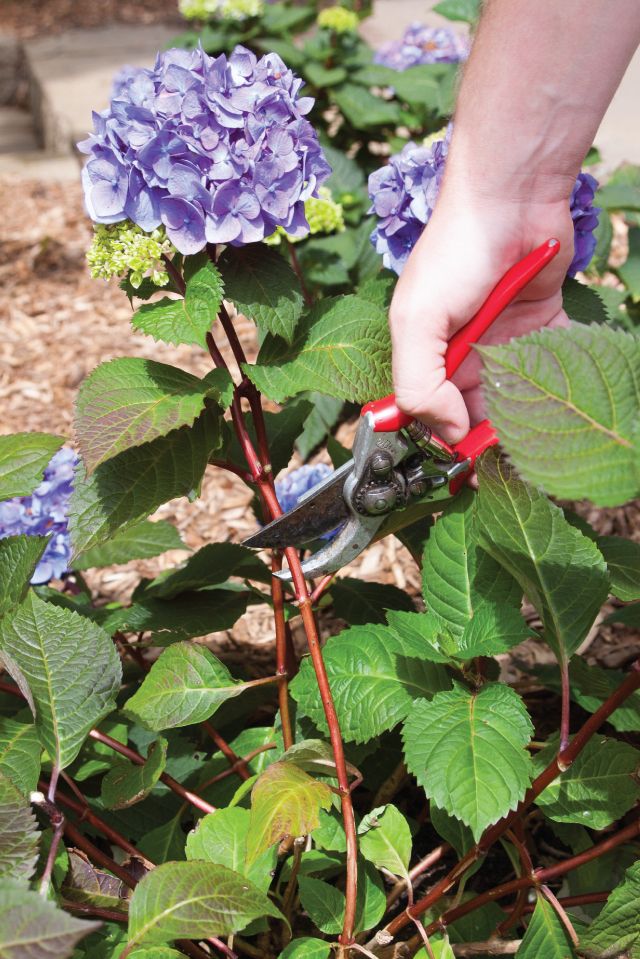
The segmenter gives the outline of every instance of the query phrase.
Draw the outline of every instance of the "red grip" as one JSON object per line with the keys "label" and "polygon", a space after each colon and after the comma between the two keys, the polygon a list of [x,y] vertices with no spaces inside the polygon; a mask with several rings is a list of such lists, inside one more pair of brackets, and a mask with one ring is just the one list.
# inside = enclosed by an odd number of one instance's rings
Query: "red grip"
{"label": "red grip", "polygon": [[465,483],[474,468],[476,460],[485,450],[499,442],[498,438],[490,421],[486,419],[475,426],[460,443],[456,445],[455,449],[461,460],[470,459],[469,470],[456,476],[450,483],[448,488],[453,495],[459,491]]}

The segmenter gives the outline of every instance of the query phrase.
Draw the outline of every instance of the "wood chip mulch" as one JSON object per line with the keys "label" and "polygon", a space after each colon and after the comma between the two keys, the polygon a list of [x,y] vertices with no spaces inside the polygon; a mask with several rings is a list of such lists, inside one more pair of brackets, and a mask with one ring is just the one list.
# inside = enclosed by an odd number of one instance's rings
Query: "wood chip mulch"
{"label": "wood chip mulch", "polygon": [[115,22],[140,25],[160,23],[175,23],[178,28],[185,23],[178,14],[177,0],[0,0],[0,27],[2,31],[22,39],[58,34],[71,29],[100,27]]}

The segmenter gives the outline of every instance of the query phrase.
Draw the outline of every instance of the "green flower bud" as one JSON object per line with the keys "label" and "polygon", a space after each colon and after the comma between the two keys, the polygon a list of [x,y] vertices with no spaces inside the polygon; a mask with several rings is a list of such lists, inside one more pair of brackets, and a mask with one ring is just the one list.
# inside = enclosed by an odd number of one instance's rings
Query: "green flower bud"
{"label": "green flower bud", "polygon": [[176,251],[166,235],[163,227],[159,227],[149,234],[130,221],[126,220],[121,222],[107,225],[99,224],[94,225],[94,234],[92,242],[87,252],[87,259],[92,277],[107,279],[129,275],[130,281],[133,288],[138,288],[147,275],[158,288],[164,286],[170,281],[162,256],[172,256]]}
{"label": "green flower bud", "polygon": [[[318,189],[319,197],[311,197],[305,201],[305,215],[309,225],[309,235],[328,234],[345,231],[345,226],[342,205],[333,200],[331,192],[328,187],[323,186]],[[298,238],[290,237],[282,227],[278,226],[273,234],[263,240],[267,245],[276,246],[280,244],[283,236],[287,238],[290,243],[296,243],[305,237]]]}
{"label": "green flower bud", "polygon": [[337,33],[343,33],[354,32],[357,30],[359,19],[356,13],[341,6],[337,5],[325,9],[320,12],[317,19],[317,25],[322,28],[332,30]]}
{"label": "green flower bud", "polygon": [[179,0],[179,9],[184,18],[203,20],[215,18],[224,20],[241,21],[248,18],[262,15],[264,11],[264,0]]}

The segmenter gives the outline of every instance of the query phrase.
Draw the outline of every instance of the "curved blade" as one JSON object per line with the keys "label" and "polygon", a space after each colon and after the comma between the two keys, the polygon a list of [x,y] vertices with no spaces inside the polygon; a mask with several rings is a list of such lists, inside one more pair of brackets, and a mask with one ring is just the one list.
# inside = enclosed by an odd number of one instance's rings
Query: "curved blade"
{"label": "curved blade", "polygon": [[254,548],[277,548],[282,549],[292,546],[299,546],[332,531],[345,522],[351,514],[343,497],[343,489],[346,478],[352,473],[353,463],[351,459],[327,478],[307,492],[293,509],[276,519],[248,538],[242,544]]}

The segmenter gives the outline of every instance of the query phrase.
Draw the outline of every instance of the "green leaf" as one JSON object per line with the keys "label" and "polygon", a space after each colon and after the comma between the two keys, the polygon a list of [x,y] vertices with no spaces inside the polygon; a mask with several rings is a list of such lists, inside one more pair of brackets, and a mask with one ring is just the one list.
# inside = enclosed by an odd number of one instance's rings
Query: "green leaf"
{"label": "green leaf", "polygon": [[108,542],[88,550],[76,558],[73,563],[74,570],[79,571],[107,566],[127,563],[131,560],[153,557],[172,549],[186,549],[179,532],[172,524],[164,520],[151,522],[145,520],[114,535]]}
{"label": "green leaf", "polygon": [[235,543],[225,542],[207,544],[190,557],[183,566],[158,577],[144,589],[145,596],[153,596],[165,599],[170,599],[183,592],[221,585],[232,575],[265,583],[271,583],[271,571],[258,557],[254,551]]}
{"label": "green leaf", "polygon": [[473,23],[477,20],[480,10],[480,0],[442,0],[433,8],[434,11],[451,20],[459,20],[464,22]]}
{"label": "green leaf", "polygon": [[388,609],[411,611],[415,610],[412,600],[406,592],[393,585],[362,581],[351,577],[342,577],[333,583],[330,591],[335,614],[353,626],[369,623],[385,623],[385,614]]}
{"label": "green leaf", "polygon": [[598,539],[597,545],[605,560],[610,576],[612,594],[624,602],[629,602],[640,599],[640,543],[617,536],[603,536]]}
{"label": "green leaf", "polygon": [[129,955],[129,959],[182,959],[183,953],[166,946],[152,946],[147,948],[143,947],[134,949]]}
{"label": "green leaf", "polygon": [[323,849],[341,853],[346,852],[346,839],[343,822],[338,814],[333,810],[326,812],[320,809],[319,820],[319,826],[314,830],[313,839],[316,846]]}
{"label": "green leaf", "polygon": [[[435,939],[430,937],[430,945],[433,956],[433,959],[455,959],[455,955],[449,941],[448,937],[441,939]],[[415,959],[432,959],[428,956],[425,948],[421,948],[415,955]]]}
{"label": "green leaf", "polygon": [[167,648],[153,665],[136,693],[127,701],[125,709],[126,713],[149,729],[158,730],[194,724],[207,720],[223,702],[241,693],[246,686],[233,678],[226,667],[205,647],[183,642]]}
{"label": "green leaf", "polygon": [[307,394],[303,392],[294,402],[304,402],[307,395],[312,408],[304,420],[302,430],[296,438],[295,446],[303,460],[306,460],[314,449],[321,444],[337,423],[344,406],[343,401],[317,392],[311,392]]}
{"label": "green leaf", "polygon": [[98,467],[91,477],[87,478],[81,464],[77,470],[69,506],[69,527],[74,550],[79,553],[109,540],[115,533],[144,519],[159,506],[173,498],[190,494],[197,490],[212,452],[219,447],[221,440],[220,424],[217,416],[204,412],[190,429],[179,429],[147,444],[128,450]]}
{"label": "green leaf", "polygon": [[485,362],[484,378],[487,409],[504,446],[522,476],[556,496],[575,499],[587,497],[600,506],[618,505],[637,495],[640,488],[640,468],[638,419],[640,407],[640,340],[625,332],[598,325],[533,333],[501,346],[478,348]]}
{"label": "green leaf", "polygon": [[521,481],[510,464],[491,451],[482,457],[478,467],[480,486],[477,515],[482,546],[515,577],[543,620],[545,640],[551,645],[560,661],[570,658],[587,634],[608,592],[608,576],[603,558],[595,544],[567,522],[560,508],[551,503],[541,492]]}
{"label": "green leaf", "polygon": [[640,958],[640,917],[638,911],[638,900],[640,896],[640,862],[636,862],[627,870],[623,882],[614,889],[602,910],[594,921],[580,937],[580,953],[589,959],[605,959],[624,955],[632,959]]}
{"label": "green leaf", "polygon": [[132,317],[132,326],[136,330],[152,336],[156,340],[176,345],[185,344],[194,344],[204,347],[206,343],[206,335],[215,320],[222,301],[224,286],[219,272],[212,263],[206,263],[189,278],[187,283],[185,297],[173,299],[165,297],[158,301],[141,306]]}
{"label": "green leaf", "polygon": [[0,618],[23,600],[29,587],[31,578],[47,544],[47,537],[37,536],[17,535],[0,539]]}
{"label": "green leaf", "polygon": [[628,253],[627,258],[624,263],[617,267],[615,271],[628,290],[634,303],[640,301],[640,228],[636,227],[630,227],[628,235]]}
{"label": "green leaf", "polygon": [[450,815],[433,802],[430,802],[430,816],[433,827],[440,836],[454,848],[459,858],[462,858],[475,842],[470,828],[456,818]]}
{"label": "green leaf", "polygon": [[326,784],[314,779],[303,770],[291,762],[275,762],[261,774],[253,788],[251,802],[251,819],[247,842],[247,865],[253,864],[261,854],[283,838],[305,836],[312,832],[319,824],[319,809],[330,809],[332,801],[332,792]]}
{"label": "green leaf", "polygon": [[0,882],[0,956],[4,959],[65,959],[70,957],[78,941],[99,927],[101,923],[79,920],[58,909],[53,902],[26,888],[19,882],[6,878]]}
{"label": "green leaf", "polygon": [[348,76],[346,69],[343,67],[336,67],[328,69],[320,64],[311,61],[305,65],[305,76],[309,83],[320,89],[337,85],[343,82]]}
{"label": "green leaf", "polygon": [[129,942],[164,942],[179,938],[195,939],[230,935],[241,930],[256,917],[271,916],[282,919],[282,915],[265,894],[254,886],[243,876],[221,865],[197,861],[164,863],[146,875],[135,888],[129,907]]}
{"label": "green leaf", "polygon": [[[313,410],[313,403],[298,396],[276,413],[268,412],[264,414],[265,424],[271,458],[272,471],[274,476],[289,464],[294,450],[294,443],[302,430],[305,422]],[[227,458],[234,463],[246,469],[246,461],[235,432],[227,448]],[[245,426],[253,443],[257,445],[255,426],[252,415],[248,412],[244,417]]]}
{"label": "green leaf", "polygon": [[185,834],[181,824],[182,814],[180,811],[168,822],[156,827],[145,834],[136,845],[139,851],[153,862],[180,861],[185,859],[184,849],[185,843]]}
{"label": "green leaf", "polygon": [[[340,890],[326,882],[304,875],[300,875],[298,881],[301,904],[320,931],[333,935],[339,933],[342,928],[345,909],[345,896]],[[358,888],[355,927],[356,931],[371,929],[379,922],[385,911],[386,899],[380,878],[373,867],[359,858],[358,867]]]}
{"label": "green leaf", "polygon": [[42,744],[57,767],[62,770],[75,759],[90,729],[115,707],[115,698],[121,683],[121,665],[114,645],[103,629],[76,613],[44,602],[31,592],[11,617],[0,621],[0,658],[27,698],[35,718],[35,727]]}
{"label": "green leaf", "polygon": [[42,749],[35,726],[31,724],[20,723],[8,718],[2,718],[0,722],[0,774],[6,776],[25,796],[36,789],[41,767],[40,757]]}
{"label": "green leaf", "polygon": [[[603,829],[623,816],[636,802],[640,793],[637,779],[640,765],[640,752],[626,743],[600,736],[589,741],[584,749],[569,768],[563,772],[539,795],[536,801],[550,819],[560,822],[578,823],[597,830]],[[557,752],[557,739],[536,756],[536,765],[540,770],[550,763]]]}
{"label": "green leaf", "polygon": [[4,773],[0,773],[0,880],[10,878],[27,883],[34,873],[38,857],[38,848],[40,836],[28,799]]}
{"label": "green leaf", "polygon": [[30,432],[0,436],[0,501],[17,496],[30,495],[42,480],[42,474],[52,456],[62,446],[63,438],[51,434]]}
{"label": "green leaf", "polygon": [[303,311],[304,303],[298,279],[290,265],[276,249],[258,243],[240,247],[227,247],[220,259],[220,268],[225,279],[226,297],[234,303],[238,312],[253,320],[261,333],[270,333],[282,338],[288,343],[292,343],[297,323]]}
{"label": "green leaf", "polygon": [[640,627],[640,603],[636,602],[627,606],[617,609],[603,620],[603,623],[615,622],[625,624],[632,627]]}
{"label": "green leaf", "polygon": [[323,152],[332,169],[331,177],[326,181],[326,185],[330,188],[334,198],[339,199],[345,194],[357,194],[365,189],[365,179],[362,169],[356,161],[345,153],[332,146],[323,144]]}
{"label": "green leaf", "polygon": [[64,880],[62,889],[65,899],[77,902],[90,904],[94,906],[126,911],[130,894],[130,890],[122,881],[106,871],[95,868],[84,854],[75,850],[69,850],[69,868]]}
{"label": "green leaf", "polygon": [[386,312],[352,294],[336,298],[327,298],[316,304],[300,324],[291,348],[280,339],[267,336],[255,366],[247,366],[246,373],[262,392],[278,402],[305,390],[318,390],[331,396],[362,403],[372,396],[383,395],[391,389],[390,346]]}
{"label": "green leaf", "polygon": [[525,748],[533,732],[532,724],[522,700],[513,689],[503,684],[490,683],[475,693],[456,683],[453,690],[437,693],[430,702],[423,700],[415,703],[404,725],[403,738],[407,766],[428,795],[437,805],[469,826],[477,841],[487,826],[495,822],[516,806],[523,797],[531,779],[532,763]]}
{"label": "green leaf", "polygon": [[544,898],[542,894],[538,893],[534,912],[516,955],[521,959],[569,959],[575,954],[565,928],[551,904]]}
{"label": "green leaf", "polygon": [[310,937],[302,937],[291,942],[280,954],[279,959],[328,959],[331,951],[331,944],[323,940]]}
{"label": "green leaf", "polygon": [[98,465],[133,447],[139,447],[184,426],[191,426],[202,411],[209,391],[209,383],[173,366],[141,358],[121,358],[112,360],[97,367],[82,383],[76,402],[75,429],[88,473],[92,473]]}
{"label": "green leaf", "polygon": [[563,306],[569,318],[573,321],[588,325],[594,323],[606,323],[608,319],[607,312],[598,292],[598,288],[580,282],[568,276],[562,285]]}
{"label": "green leaf", "polygon": [[435,72],[431,63],[412,67],[397,73],[392,84],[396,96],[410,104],[438,111],[440,100],[440,84],[436,66]]}
{"label": "green leaf", "polygon": [[409,881],[408,872],[412,846],[411,832],[406,819],[394,805],[386,805],[366,815],[358,828],[360,853],[379,869],[384,869]]}
{"label": "green leaf", "polygon": [[111,769],[102,780],[101,789],[101,798],[105,808],[116,809],[126,808],[144,799],[156,784],[165,767],[168,742],[160,736],[150,747],[146,761],[141,766],[122,759],[115,760]]}
{"label": "green leaf", "polygon": [[505,606],[501,609],[485,606],[480,608],[466,626],[460,638],[458,646],[453,655],[458,659],[469,660],[478,656],[492,656],[503,653],[536,633],[528,627],[519,610]]}
{"label": "green leaf", "polygon": [[[347,741],[364,742],[395,726],[409,714],[416,699],[432,696],[436,691],[449,687],[449,680],[443,668],[425,658],[424,642],[407,631],[372,624],[352,628],[330,638],[324,648],[325,664],[337,711],[343,738]],[[303,712],[324,732],[328,732],[311,662],[308,658],[302,661],[301,668],[290,687],[291,693]]]}
{"label": "green leaf", "polygon": [[230,588],[206,590],[199,592],[184,592],[169,601],[147,597],[143,593],[132,607],[116,610],[103,621],[103,626],[112,636],[115,631],[151,633],[151,642],[158,646],[205,635],[215,631],[229,629],[245,611],[252,594],[246,591],[239,592]]}
{"label": "green leaf", "polygon": [[609,179],[606,185],[597,192],[597,204],[609,211],[640,211],[640,167],[629,164],[624,164],[615,171]]}
{"label": "green leaf", "polygon": [[485,608],[498,623],[502,611],[508,608],[519,610],[522,591],[512,576],[484,550],[480,548],[478,531],[475,522],[475,494],[469,489],[463,491],[445,509],[432,528],[425,546],[422,569],[424,599],[428,609],[435,613],[455,636],[460,637],[476,613]]}
{"label": "green leaf", "polygon": [[272,875],[277,863],[277,847],[272,847],[259,856],[247,867],[247,842],[250,829],[251,814],[249,810],[238,807],[232,807],[219,810],[202,818],[188,835],[186,843],[186,855],[188,860],[202,860],[217,863],[245,876],[259,889],[266,891],[271,883]]}
{"label": "green leaf", "polygon": [[367,130],[374,127],[387,126],[395,126],[401,120],[401,112],[399,106],[396,102],[385,100],[373,94],[363,87],[353,83],[346,83],[338,89],[330,91],[332,98],[345,118],[355,127],[359,130]]}

